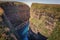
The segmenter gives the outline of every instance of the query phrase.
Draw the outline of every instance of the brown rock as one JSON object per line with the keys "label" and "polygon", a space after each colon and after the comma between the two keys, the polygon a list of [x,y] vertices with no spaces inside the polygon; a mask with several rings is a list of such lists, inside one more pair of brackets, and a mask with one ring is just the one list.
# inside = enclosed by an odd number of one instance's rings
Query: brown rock
{"label": "brown rock", "polygon": [[10,21],[14,26],[19,25],[19,24],[24,22],[25,21],[29,20],[30,14],[30,7],[29,9],[28,5],[25,4],[20,2],[3,2],[5,3],[1,3],[3,4],[1,5],[4,10],[5,14],[8,18],[9,21],[10,19]]}

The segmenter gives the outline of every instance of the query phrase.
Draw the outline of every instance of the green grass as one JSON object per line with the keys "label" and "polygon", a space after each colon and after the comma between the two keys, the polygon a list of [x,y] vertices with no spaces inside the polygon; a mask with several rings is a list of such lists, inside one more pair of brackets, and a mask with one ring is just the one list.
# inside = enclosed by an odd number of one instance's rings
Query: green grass
{"label": "green grass", "polygon": [[31,18],[30,21],[31,22],[35,25],[34,29],[35,28],[39,29],[39,32],[43,35],[47,37],[49,36],[48,32],[50,31],[47,29],[46,30],[45,24],[45,20],[46,19],[42,18],[40,20],[35,18]]}
{"label": "green grass", "polygon": [[51,35],[48,39],[49,40],[60,40],[60,21],[58,21],[56,27]]}

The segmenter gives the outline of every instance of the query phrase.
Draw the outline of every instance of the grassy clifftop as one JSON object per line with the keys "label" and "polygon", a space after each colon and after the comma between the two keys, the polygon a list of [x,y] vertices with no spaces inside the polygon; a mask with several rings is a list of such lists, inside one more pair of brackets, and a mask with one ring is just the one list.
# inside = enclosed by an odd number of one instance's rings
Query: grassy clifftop
{"label": "grassy clifftop", "polygon": [[44,35],[48,37],[49,37],[55,28],[56,24],[56,22],[58,19],[59,17],[60,19],[60,5],[58,4],[42,4],[34,3],[31,5],[30,14],[31,18],[30,19],[30,25],[32,26],[30,26],[33,31],[33,32],[38,33],[39,32]]}
{"label": "grassy clifftop", "polygon": [[58,24],[56,26],[52,33],[48,39],[49,40],[60,40],[60,21],[55,22]]}

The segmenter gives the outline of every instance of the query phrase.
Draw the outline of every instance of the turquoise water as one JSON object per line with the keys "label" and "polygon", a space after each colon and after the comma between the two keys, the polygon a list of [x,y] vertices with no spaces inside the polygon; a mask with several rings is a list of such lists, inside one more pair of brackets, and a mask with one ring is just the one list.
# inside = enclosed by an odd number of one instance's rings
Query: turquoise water
{"label": "turquoise water", "polygon": [[21,38],[21,40],[28,40],[28,36],[27,38],[28,34],[29,23],[27,23],[22,29],[18,30],[17,31],[19,35]]}

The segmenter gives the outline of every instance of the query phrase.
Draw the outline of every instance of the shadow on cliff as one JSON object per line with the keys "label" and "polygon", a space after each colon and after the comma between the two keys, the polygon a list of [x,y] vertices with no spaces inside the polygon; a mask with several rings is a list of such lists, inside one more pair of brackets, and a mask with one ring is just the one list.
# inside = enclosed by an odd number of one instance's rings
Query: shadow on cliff
{"label": "shadow on cliff", "polygon": [[38,32],[37,34],[32,31],[30,27],[29,31],[28,35],[29,33],[28,38],[30,40],[47,40],[47,37],[44,36]]}

